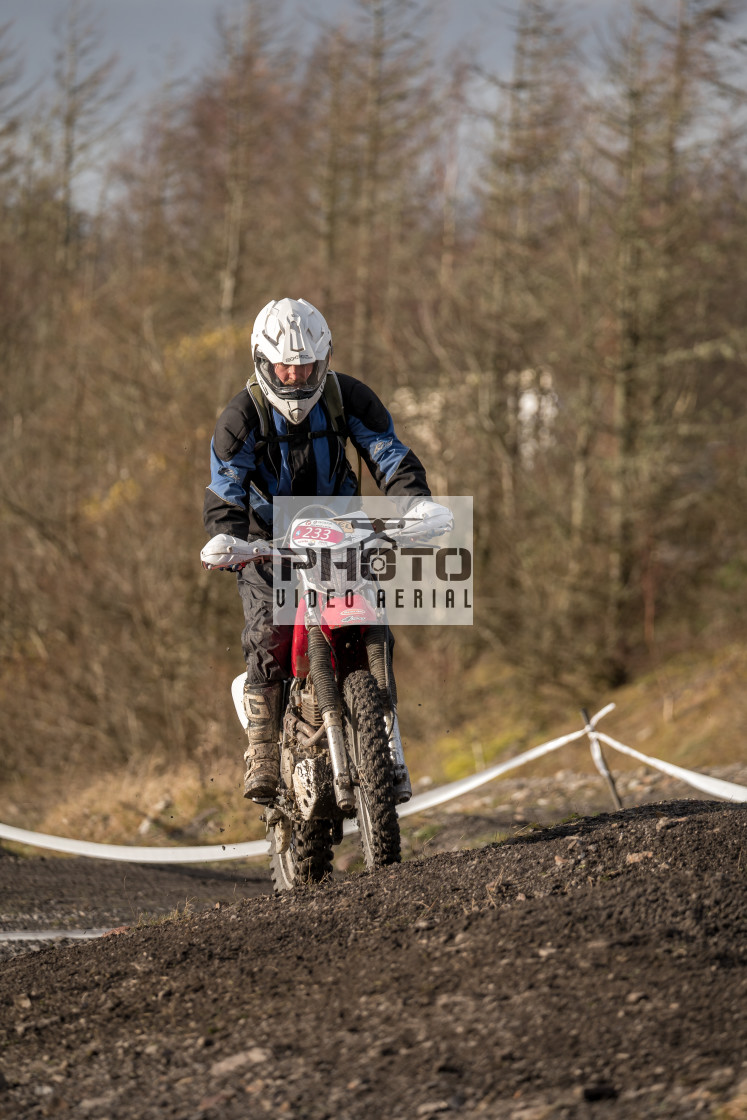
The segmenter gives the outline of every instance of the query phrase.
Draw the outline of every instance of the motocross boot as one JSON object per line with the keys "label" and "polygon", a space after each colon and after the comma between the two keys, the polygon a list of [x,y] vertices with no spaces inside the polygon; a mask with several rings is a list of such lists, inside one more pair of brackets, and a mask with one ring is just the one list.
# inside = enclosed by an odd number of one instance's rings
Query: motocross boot
{"label": "motocross boot", "polygon": [[280,709],[283,685],[281,681],[264,685],[245,685],[243,695],[244,707],[248,722],[247,732],[248,744],[244,756],[246,767],[244,779],[244,797],[264,803],[271,801],[276,793],[279,780],[280,760],[279,735],[280,729]]}

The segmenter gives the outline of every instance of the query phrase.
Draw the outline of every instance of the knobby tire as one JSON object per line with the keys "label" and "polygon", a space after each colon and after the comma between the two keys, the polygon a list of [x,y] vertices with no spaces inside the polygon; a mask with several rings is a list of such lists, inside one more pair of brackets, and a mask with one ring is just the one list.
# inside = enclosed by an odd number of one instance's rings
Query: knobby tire
{"label": "knobby tire", "polygon": [[385,710],[375,678],[367,671],[355,671],[346,678],[343,690],[345,725],[348,747],[358,772],[359,783],[355,790],[358,821],[365,862],[368,870],[400,862],[401,856],[400,833],[395,801],[392,769],[385,723]]}
{"label": "knobby tire", "polygon": [[294,823],[290,845],[286,852],[272,855],[270,863],[271,876],[275,890],[278,893],[311,883],[319,882],[332,873],[332,826],[329,820],[312,820],[307,822]]}

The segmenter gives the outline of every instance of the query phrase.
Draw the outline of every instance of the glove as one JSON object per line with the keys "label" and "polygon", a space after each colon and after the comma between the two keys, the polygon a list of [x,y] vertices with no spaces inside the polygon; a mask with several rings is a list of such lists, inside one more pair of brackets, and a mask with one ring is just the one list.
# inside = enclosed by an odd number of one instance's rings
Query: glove
{"label": "glove", "polygon": [[406,528],[403,534],[410,538],[420,541],[426,541],[439,537],[453,529],[453,515],[448,508],[430,499],[423,499],[410,509],[406,515]]}
{"label": "glove", "polygon": [[260,540],[249,542],[227,534],[217,534],[201,550],[200,555],[202,566],[208,570],[219,570],[237,571],[242,569],[250,562],[265,554],[270,555],[273,549],[266,541]]}

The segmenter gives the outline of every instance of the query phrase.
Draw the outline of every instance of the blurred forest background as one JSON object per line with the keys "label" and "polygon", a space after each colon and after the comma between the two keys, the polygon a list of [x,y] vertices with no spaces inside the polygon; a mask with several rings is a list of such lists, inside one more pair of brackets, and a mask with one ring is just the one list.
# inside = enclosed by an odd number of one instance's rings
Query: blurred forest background
{"label": "blurred forest background", "polygon": [[227,686],[240,667],[241,612],[232,577],[202,572],[198,557],[209,442],[217,413],[248,376],[250,324],[267,299],[303,295],[324,310],[335,339],[334,367],[367,380],[390,406],[400,436],[423,458],[434,494],[474,494],[478,582],[474,628],[398,634],[400,694],[416,772],[442,770],[434,754],[487,712],[480,758],[521,740],[508,712],[532,711],[533,730],[683,656],[743,647],[747,609],[747,65],[738,32],[745,5],[705,0],[612,3],[601,40],[582,35],[564,3],[517,1],[511,78],[476,71],[458,48],[434,64],[427,34],[427,4],[401,0],[359,0],[349,26],[321,28],[305,56],[266,2],[253,0],[238,19],[223,20],[212,62],[185,84],[165,85],[122,142],[115,129],[127,84],[90,6],[72,2],[60,24],[52,95],[28,88],[10,24],[0,34],[0,499],[2,768],[6,799],[26,782],[53,799],[76,780],[191,759],[206,783],[219,756],[238,790],[242,745]]}

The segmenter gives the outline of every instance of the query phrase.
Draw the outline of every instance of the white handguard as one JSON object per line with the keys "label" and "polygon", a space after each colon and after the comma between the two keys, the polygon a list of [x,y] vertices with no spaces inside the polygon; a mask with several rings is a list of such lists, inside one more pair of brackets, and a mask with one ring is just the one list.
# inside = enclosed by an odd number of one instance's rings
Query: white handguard
{"label": "white handguard", "polygon": [[[403,535],[419,541],[426,541],[439,537],[453,529],[453,515],[448,508],[430,499],[423,499],[410,509],[406,515],[407,525]],[[419,517],[420,521],[412,520]]]}
{"label": "white handguard", "polygon": [[243,568],[246,564],[272,552],[272,548],[267,542],[260,540],[249,542],[225,533],[214,536],[202,549],[200,553],[201,562],[205,569],[212,570],[218,569],[222,570],[237,571]]}

